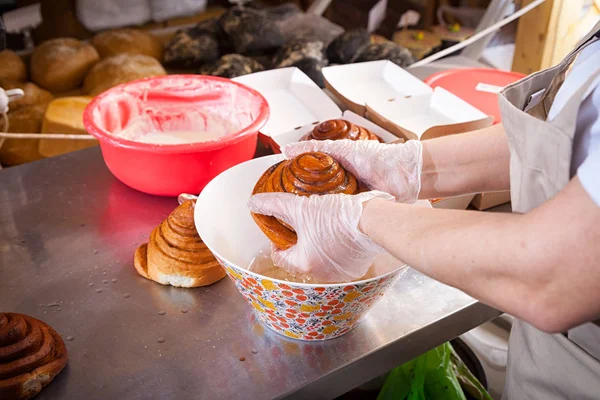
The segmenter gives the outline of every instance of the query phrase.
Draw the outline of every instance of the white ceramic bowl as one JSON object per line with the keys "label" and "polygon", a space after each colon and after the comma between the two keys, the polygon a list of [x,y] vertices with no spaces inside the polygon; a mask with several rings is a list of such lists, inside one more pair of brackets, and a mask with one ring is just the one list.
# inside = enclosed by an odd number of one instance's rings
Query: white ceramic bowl
{"label": "white ceramic bowl", "polygon": [[[269,241],[254,222],[247,207],[247,202],[258,179],[270,166],[282,160],[284,156],[276,155],[251,160],[225,171],[210,182],[204,189],[197,200],[195,210],[195,222],[199,234],[243,295],[256,311],[257,317],[271,329],[288,337],[306,340],[323,340],[340,336],[352,329],[378,298],[408,268],[396,259],[397,266],[374,278],[343,284],[304,284],[269,278],[247,270],[251,262],[258,253],[269,246]],[[390,254],[381,255],[381,264],[389,265]]]}

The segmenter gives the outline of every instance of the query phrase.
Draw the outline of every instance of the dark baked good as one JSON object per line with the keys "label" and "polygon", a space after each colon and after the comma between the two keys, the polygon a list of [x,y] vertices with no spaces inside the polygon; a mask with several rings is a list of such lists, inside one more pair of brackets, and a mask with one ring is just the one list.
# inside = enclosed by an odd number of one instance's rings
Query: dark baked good
{"label": "dark baked good", "polygon": [[60,335],[44,322],[22,314],[10,313],[0,313],[0,399],[8,400],[29,399],[35,396],[59,374],[67,363],[67,349]]}
{"label": "dark baked good", "polygon": [[297,39],[289,42],[276,53],[273,64],[275,68],[280,68],[289,67],[295,65],[298,61],[309,58],[320,60],[324,60],[324,47],[323,42],[316,40],[309,40]]}
{"label": "dark baked good", "polygon": [[311,58],[304,58],[291,65],[298,68],[299,68],[321,88],[325,88],[325,80],[322,71],[323,68],[327,66],[327,60],[319,60]]}
{"label": "dark baked good", "polygon": [[135,254],[134,265],[139,274],[146,278],[162,284],[180,287],[196,287],[209,285],[223,278],[226,274],[224,270],[199,236],[194,223],[194,208],[195,204],[193,200],[187,200],[180,205],[157,227],[152,232],[149,242],[139,247]]}
{"label": "dark baked good", "polygon": [[167,45],[164,56],[164,61],[165,65],[181,68],[198,67],[205,63],[217,60],[220,55],[219,42],[216,35],[201,27],[196,26],[191,28],[180,30],[173,36]]}
{"label": "dark baked good", "polygon": [[255,54],[264,52],[272,49],[281,47],[284,43],[284,38],[281,31],[276,23],[262,12],[248,8],[232,7],[220,18],[220,27],[227,36],[233,47],[234,53],[243,54]]}
{"label": "dark baked good", "polygon": [[302,140],[341,140],[345,139],[354,140],[374,140],[381,141],[380,138],[369,130],[363,127],[342,119],[334,119],[323,122],[315,127],[309,134],[302,138]]}
{"label": "dark baked good", "polygon": [[145,31],[137,29],[128,29],[118,29],[105,31],[97,34],[92,38],[91,43],[97,50],[101,58],[106,58],[118,54],[124,53],[139,54],[143,54],[154,58],[160,62],[163,60],[164,47],[160,39]]}
{"label": "dark baked good", "polygon": [[[300,155],[290,160],[286,160],[272,166],[261,176],[254,188],[253,194],[269,192],[286,192],[303,196],[333,194],[355,194],[360,192],[362,188],[355,177],[344,169],[337,161],[327,154],[319,152],[313,152]],[[294,230],[274,217],[253,213],[252,217],[260,228],[274,244],[278,248],[284,250],[296,244],[297,236]]]}
{"label": "dark baked good", "polygon": [[300,69],[321,87],[324,87],[324,79],[322,74],[322,70],[328,63],[324,53],[324,45],[322,41],[318,40],[295,39],[289,42],[277,52],[274,58],[273,63],[273,68],[296,67]]}
{"label": "dark baked good", "polygon": [[229,54],[220,58],[218,61],[204,65],[199,69],[198,74],[217,76],[228,78],[233,78],[251,73],[263,71],[264,67],[257,60],[237,54]]}
{"label": "dark baked good", "polygon": [[370,43],[370,36],[367,30],[363,28],[359,28],[346,31],[332,42],[327,49],[327,56],[330,63],[345,64],[350,63],[355,56],[366,48]]}
{"label": "dark baked good", "polygon": [[392,42],[384,42],[380,43],[374,43],[367,46],[363,51],[358,54],[352,62],[364,62],[371,61],[388,60],[402,67],[406,67],[412,64],[416,61],[411,52],[407,49]]}

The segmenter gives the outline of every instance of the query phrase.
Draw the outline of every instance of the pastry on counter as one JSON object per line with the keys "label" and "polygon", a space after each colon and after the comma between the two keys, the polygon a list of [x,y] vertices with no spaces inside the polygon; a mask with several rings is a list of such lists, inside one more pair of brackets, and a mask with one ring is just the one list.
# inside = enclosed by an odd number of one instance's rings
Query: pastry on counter
{"label": "pastry on counter", "polygon": [[369,130],[353,123],[342,119],[333,119],[321,123],[314,128],[311,132],[300,140],[341,140],[345,139],[354,140],[374,140],[381,141],[380,138]]}
{"label": "pastry on counter", "polygon": [[65,92],[73,89],[81,85],[90,69],[99,61],[99,55],[95,48],[90,44],[71,38],[59,38],[46,41],[36,48],[31,57],[31,78],[33,82],[46,89],[54,93],[59,92]]}
{"label": "pastry on counter", "polygon": [[24,90],[24,96],[17,100],[9,102],[9,112],[11,112],[40,103],[47,103],[53,99],[53,95],[49,92],[30,82],[19,82],[0,78],[0,86],[5,90],[17,89],[18,88]]}
{"label": "pastry on counter", "polygon": [[237,54],[229,54],[220,58],[218,61],[204,65],[199,69],[198,73],[204,75],[209,75],[230,78],[234,78],[240,76],[262,71],[265,69],[263,65],[254,59]]}
{"label": "pastry on counter", "polygon": [[215,21],[214,23],[201,23],[194,27],[177,31],[166,46],[164,57],[164,65],[180,68],[198,67],[205,63],[214,61],[218,59],[220,55],[220,48],[217,33],[210,32],[212,27],[218,29],[218,25]]}
{"label": "pastry on counter", "polygon": [[[253,190],[253,194],[269,192],[285,192],[305,196],[331,194],[357,194],[363,189],[353,174],[344,169],[337,161],[327,154],[319,152],[311,152],[302,154],[290,160],[285,160],[270,167],[259,179]],[[297,240],[297,234],[292,228],[274,217],[253,213],[252,216],[259,227],[277,248],[284,250],[296,244]]]}
{"label": "pastry on counter", "polygon": [[[53,100],[48,106],[45,111],[41,129],[41,133],[71,134],[88,135],[83,124],[83,114],[86,107],[92,99],[92,97],[84,96],[74,96],[70,97],[64,97]],[[44,157],[51,157],[94,146],[99,143],[95,140],[86,140],[66,139],[62,140],[44,139],[40,139],[38,149],[40,154]]]}
{"label": "pastry on counter", "polygon": [[330,63],[345,64],[350,63],[357,53],[365,49],[370,43],[370,36],[367,30],[363,28],[359,28],[346,31],[332,42],[327,49],[327,56]]}
{"label": "pastry on counter", "polygon": [[281,47],[284,43],[284,38],[280,29],[276,23],[262,12],[250,8],[232,7],[220,18],[220,24],[223,31],[228,37],[236,54],[260,54]]}
{"label": "pastry on counter", "polygon": [[27,80],[28,73],[27,72],[27,67],[21,57],[11,50],[6,49],[0,52],[0,79],[5,79],[9,80],[22,82]]}
{"label": "pastry on counter", "polygon": [[154,58],[160,62],[163,60],[164,47],[160,39],[145,31],[136,29],[116,29],[102,32],[95,35],[91,40],[91,44],[95,47],[101,58],[105,58],[122,53],[143,54]]}
{"label": "pastry on counter", "polygon": [[373,43],[367,46],[363,51],[358,53],[352,61],[353,62],[361,62],[385,60],[391,61],[401,67],[406,67],[412,64],[416,61],[415,58],[409,50],[392,42],[382,42],[380,43]]}
{"label": "pastry on counter", "polygon": [[157,76],[166,75],[166,72],[161,64],[155,58],[141,54],[132,54],[122,53],[103,59],[95,65],[86,77],[84,83],[84,92],[92,96],[97,95],[114,86],[124,83],[143,78]]}
{"label": "pastry on counter", "polygon": [[60,335],[48,325],[41,321],[26,315],[14,313],[0,313],[0,399],[9,400],[29,399],[35,396],[57,376],[67,364],[67,349]]}
{"label": "pastry on counter", "polygon": [[319,40],[296,39],[289,42],[284,46],[278,50],[273,60],[273,68],[296,67],[300,69],[321,87],[324,87],[324,79],[322,73],[322,68],[327,66],[328,62],[325,56],[325,48],[323,42]]}
{"label": "pastry on counter", "polygon": [[[7,166],[13,166],[39,160],[44,158],[39,151],[39,139],[33,139],[7,138],[0,148],[0,164]],[[45,111],[49,102],[44,102],[23,107],[8,112],[9,127],[8,132],[13,133],[40,133]]]}
{"label": "pastry on counter", "polygon": [[170,285],[178,287],[196,287],[209,285],[223,278],[226,273],[199,236],[196,230],[194,222],[194,211],[195,201],[187,200],[180,205],[157,227],[152,231],[149,242],[139,247],[135,254],[134,265],[138,273],[144,277],[164,285]]}

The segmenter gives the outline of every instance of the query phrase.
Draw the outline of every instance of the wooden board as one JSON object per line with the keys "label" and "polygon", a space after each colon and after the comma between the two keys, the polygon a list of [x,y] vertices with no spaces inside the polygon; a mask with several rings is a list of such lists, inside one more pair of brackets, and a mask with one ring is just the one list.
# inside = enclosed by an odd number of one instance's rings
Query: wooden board
{"label": "wooden board", "polygon": [[[547,1],[520,18],[517,33],[515,54],[512,67],[513,71],[529,74],[547,68],[556,64],[571,50],[579,39],[573,35],[568,35],[570,28],[579,22],[584,0],[545,0]],[[523,7],[534,0],[523,0],[519,2]]]}

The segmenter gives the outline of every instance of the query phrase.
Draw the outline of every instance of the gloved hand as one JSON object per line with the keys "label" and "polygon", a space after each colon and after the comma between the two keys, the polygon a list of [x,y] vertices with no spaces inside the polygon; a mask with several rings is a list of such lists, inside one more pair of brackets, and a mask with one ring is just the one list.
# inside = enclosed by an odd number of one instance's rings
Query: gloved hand
{"label": "gloved hand", "polygon": [[248,204],[250,211],[255,213],[273,216],[293,227],[298,237],[297,244],[286,250],[273,249],[272,256],[274,264],[294,274],[307,274],[320,281],[327,282],[347,282],[358,279],[366,275],[376,256],[385,251],[359,230],[358,226],[363,210],[363,203],[374,198],[393,200],[393,197],[383,192],[373,191],[354,195],[337,194],[333,195],[315,195],[306,197],[287,193],[263,193],[252,196]]}
{"label": "gloved hand", "polygon": [[306,152],[322,151],[330,155],[343,165],[342,166],[356,176],[358,180],[366,184],[372,189],[392,194],[398,202],[413,203],[417,201],[421,186],[421,174],[423,162],[422,153],[422,142],[411,140],[403,144],[386,144],[375,141],[360,141],[344,140],[328,141],[307,141],[289,144],[282,149],[282,153],[289,159]]}

